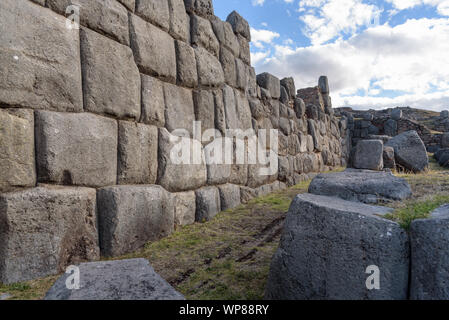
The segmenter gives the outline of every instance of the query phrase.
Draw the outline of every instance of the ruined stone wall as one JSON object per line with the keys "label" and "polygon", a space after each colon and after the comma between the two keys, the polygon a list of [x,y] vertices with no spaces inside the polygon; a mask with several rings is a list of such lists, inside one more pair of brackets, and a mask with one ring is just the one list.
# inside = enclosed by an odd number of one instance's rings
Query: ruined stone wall
{"label": "ruined stone wall", "polygon": [[[101,256],[118,256],[140,248],[147,242],[169,235],[175,227],[209,219],[222,210],[234,207],[252,198],[307,179],[309,174],[345,164],[347,141],[346,119],[338,119],[333,116],[326,78],[313,90],[318,102],[311,101],[299,91],[298,95],[292,78],[280,80],[269,74],[256,75],[250,64],[250,31],[248,23],[234,11],[225,22],[215,17],[211,0],[0,0],[0,282],[8,283],[31,279],[62,271],[65,266],[83,260],[95,260]],[[211,139],[227,134],[230,129],[242,130],[231,142],[231,148],[237,150],[240,140],[250,140],[265,129],[279,129],[276,171],[262,176],[259,169],[273,165],[233,160],[231,164],[207,161],[216,156],[218,139],[211,142],[200,134],[207,133]],[[178,153],[189,159],[188,163],[174,163],[173,155]],[[75,18],[79,7],[80,29],[64,17]],[[194,121],[201,121],[201,128],[193,125]],[[183,129],[183,138],[179,137],[179,129]],[[175,149],[181,144],[187,148]]]}

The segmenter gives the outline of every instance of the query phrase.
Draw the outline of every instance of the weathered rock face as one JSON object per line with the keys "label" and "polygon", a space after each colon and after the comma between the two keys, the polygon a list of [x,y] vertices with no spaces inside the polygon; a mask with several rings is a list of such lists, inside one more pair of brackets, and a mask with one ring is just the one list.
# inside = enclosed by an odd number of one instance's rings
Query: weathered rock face
{"label": "weathered rock face", "polygon": [[396,167],[395,157],[394,148],[390,147],[384,146],[383,151],[383,157],[384,167],[387,168],[391,169],[395,169]]}
{"label": "weathered rock face", "polygon": [[449,148],[449,132],[445,133],[444,133],[441,138],[441,147],[444,148]]}
{"label": "weathered rock face", "polygon": [[71,274],[65,274],[58,279],[51,289],[47,293],[44,300],[184,300],[184,297],[156,273],[147,260],[143,259],[132,259],[130,260],[112,261],[88,263],[84,263],[78,266],[80,274],[80,290],[71,290],[67,289],[66,282]]}
{"label": "weathered rock face", "polygon": [[219,189],[215,187],[204,187],[196,191],[196,221],[199,222],[208,221],[210,220],[221,211],[220,196]]}
{"label": "weathered rock face", "polygon": [[67,266],[87,260],[95,260],[99,258],[98,234],[96,216],[96,189],[62,187],[40,186],[39,187],[18,192],[0,194],[0,257],[0,283],[6,284],[25,281],[58,273],[64,271]]}
{"label": "weathered rock face", "polygon": [[34,152],[34,116],[33,111],[25,109],[0,109],[0,192],[10,191],[19,187],[33,187],[36,183],[35,157]]}
{"label": "weathered rock face", "polygon": [[441,149],[437,152],[436,152],[434,156],[435,158],[441,166],[445,167],[449,167],[449,148],[445,148],[447,149]]}
{"label": "weathered rock face", "polygon": [[410,232],[412,264],[411,262],[411,281],[410,298],[416,300],[449,300],[449,289],[447,285],[447,280],[449,276],[449,205],[445,205],[431,213],[430,219],[423,219],[412,221]]}
{"label": "weathered rock face", "polygon": [[86,113],[77,114],[36,111],[35,123],[36,127],[36,137],[38,177],[38,182],[47,182],[60,184],[98,187],[115,184],[117,179],[117,124],[114,120]]}
{"label": "weathered rock face", "polygon": [[241,201],[241,196],[240,189],[239,185],[227,184],[217,187],[219,188],[220,198],[221,210],[224,211],[230,209],[232,209],[240,205]]}
{"label": "weathered rock face", "polygon": [[57,111],[78,112],[83,110],[81,79],[79,30],[66,28],[66,18],[34,4],[29,1],[3,0],[0,4],[0,60],[0,104],[36,109],[44,109]]}
{"label": "weathered rock face", "polygon": [[175,226],[184,226],[192,224],[195,222],[196,208],[196,197],[194,191],[187,192],[182,192],[173,194],[174,198],[174,211]]}
{"label": "weathered rock face", "polygon": [[147,242],[157,240],[173,232],[174,224],[174,209],[172,196],[160,186],[115,186],[101,189],[98,192],[98,214],[101,252],[103,256],[112,257],[129,253],[144,246]]}
{"label": "weathered rock face", "polygon": [[275,99],[279,99],[280,97],[280,80],[274,76],[268,73],[264,73],[257,75],[257,82],[259,86],[269,91],[271,97]]}
{"label": "weathered rock face", "polygon": [[384,165],[383,160],[383,142],[380,140],[362,140],[358,142],[355,152],[353,162],[354,168],[360,169],[375,170],[379,171],[383,169]]}
{"label": "weathered rock face", "polygon": [[412,194],[410,186],[404,179],[395,177],[392,173],[364,170],[348,169],[343,172],[319,175],[310,183],[309,192],[313,194],[337,197],[351,201],[359,201],[364,203],[373,204],[380,202],[397,201],[403,200],[409,198]]}
{"label": "weathered rock face", "polygon": [[423,142],[420,138],[416,131],[408,131],[397,136],[391,139],[385,146],[394,147],[396,162],[408,170],[415,172],[421,172],[427,169],[429,164],[429,161],[426,148]]}
{"label": "weathered rock face", "polygon": [[[350,202],[335,198],[306,194],[297,196],[291,206],[286,219],[280,246],[273,259],[265,295],[267,299],[284,300],[317,300],[322,299],[335,300],[383,300],[406,299],[408,294],[409,262],[409,244],[407,234],[397,223],[381,218],[390,209]],[[376,265],[380,270],[380,290],[369,290],[366,285],[368,276],[365,272],[370,265]]]}

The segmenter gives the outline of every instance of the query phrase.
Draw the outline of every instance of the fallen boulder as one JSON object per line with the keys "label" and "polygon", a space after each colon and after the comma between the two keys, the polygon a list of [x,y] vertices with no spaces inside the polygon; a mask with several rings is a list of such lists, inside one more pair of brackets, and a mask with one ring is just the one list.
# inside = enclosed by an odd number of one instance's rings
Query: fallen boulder
{"label": "fallen boulder", "polygon": [[411,188],[405,179],[399,178],[388,172],[382,172],[366,170],[348,169],[343,172],[332,173],[328,174],[321,174],[313,179],[309,187],[309,192],[313,194],[337,197],[341,198],[345,200],[374,204],[381,202],[397,201],[409,198],[412,194]]}
{"label": "fallen boulder", "polygon": [[411,281],[410,298],[414,300],[449,300],[449,287],[447,283],[449,276],[449,205],[445,205],[432,212],[430,219],[421,219],[413,221],[411,225],[410,235],[411,243],[411,255],[412,259],[411,266]]}
{"label": "fallen boulder", "polygon": [[393,169],[397,168],[396,167],[395,157],[394,148],[384,146],[383,151],[383,156],[384,168]]}
{"label": "fallen boulder", "polygon": [[360,140],[357,145],[355,150],[353,164],[354,168],[361,169],[374,170],[378,171],[382,170],[384,166],[383,159],[383,142],[380,140]]}
{"label": "fallen boulder", "polygon": [[[305,194],[296,196],[288,212],[280,245],[272,260],[265,298],[279,300],[375,300],[406,299],[408,292],[409,264],[409,246],[407,232],[396,223],[381,217],[392,209],[350,202],[336,198]],[[375,269],[379,270],[380,287],[375,290],[371,286],[370,273]]]}
{"label": "fallen boulder", "polygon": [[428,168],[429,161],[426,148],[423,142],[419,136],[416,131],[408,131],[393,137],[388,143],[387,141],[386,146],[393,147],[395,152],[395,156],[397,164],[401,165],[406,169],[416,173],[422,172]]}
{"label": "fallen boulder", "polygon": [[60,277],[45,296],[45,300],[184,300],[185,298],[155,272],[146,259],[133,259],[129,260],[113,261],[87,263],[79,264],[79,284],[80,288],[72,290],[67,288],[66,282],[70,282],[71,273],[67,273]]}
{"label": "fallen boulder", "polygon": [[447,149],[441,149],[437,152],[436,152],[434,156],[435,158],[441,166],[445,167],[449,167],[449,148]]}

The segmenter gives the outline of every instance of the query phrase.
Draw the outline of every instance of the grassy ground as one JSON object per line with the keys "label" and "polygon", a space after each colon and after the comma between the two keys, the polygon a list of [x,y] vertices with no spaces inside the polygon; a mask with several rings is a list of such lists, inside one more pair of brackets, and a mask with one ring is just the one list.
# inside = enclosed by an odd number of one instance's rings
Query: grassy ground
{"label": "grassy ground", "polygon": [[[169,237],[157,242],[150,243],[140,251],[120,258],[147,258],[158,273],[189,299],[218,299],[222,300],[233,299],[262,299],[272,257],[278,245],[285,215],[293,198],[298,194],[307,192],[310,180],[297,186],[260,198],[252,200],[249,204],[220,213],[216,218],[206,224],[196,224],[179,229]],[[412,219],[426,217],[430,211],[444,203],[449,203],[449,171],[442,168],[432,161],[430,170],[426,174],[413,175],[399,174],[411,184],[414,193],[413,198],[407,201],[388,204],[397,210],[388,218],[399,221],[406,229]],[[4,293],[10,294],[12,299],[41,299],[57,277],[48,278],[10,286],[0,286],[0,296]]]}

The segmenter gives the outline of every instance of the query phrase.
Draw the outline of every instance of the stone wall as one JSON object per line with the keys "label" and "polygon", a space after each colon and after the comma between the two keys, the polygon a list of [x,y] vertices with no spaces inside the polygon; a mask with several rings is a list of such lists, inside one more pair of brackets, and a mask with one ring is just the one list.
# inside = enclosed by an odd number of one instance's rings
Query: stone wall
{"label": "stone wall", "polygon": [[[0,5],[0,217],[0,282],[8,283],[31,279],[62,271],[67,265],[84,260],[95,260],[101,256],[117,256],[138,249],[146,243],[168,235],[178,226],[211,219],[216,214],[250,199],[308,178],[309,174],[346,164],[349,149],[346,118],[338,119],[333,116],[326,77],[321,78],[318,87],[312,88],[313,100],[300,89],[297,95],[293,78],[279,79],[269,74],[256,75],[250,64],[250,29],[248,23],[236,12],[231,13],[225,22],[214,16],[212,0],[1,0]],[[248,141],[260,134],[262,130],[279,129],[278,143],[260,153],[250,149],[247,156],[278,150],[275,159],[267,164],[234,161],[227,163],[209,161],[219,149],[216,145],[230,140],[207,139],[235,133],[229,144],[234,151],[241,141]],[[72,4],[79,8],[80,29],[65,18],[75,15]],[[176,163],[172,158],[178,152],[191,161]],[[276,171],[263,175],[260,170],[274,164]],[[194,125],[194,121],[201,121],[201,129]]]}

